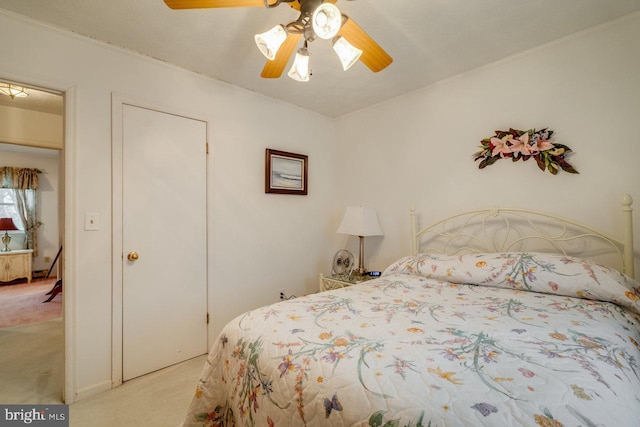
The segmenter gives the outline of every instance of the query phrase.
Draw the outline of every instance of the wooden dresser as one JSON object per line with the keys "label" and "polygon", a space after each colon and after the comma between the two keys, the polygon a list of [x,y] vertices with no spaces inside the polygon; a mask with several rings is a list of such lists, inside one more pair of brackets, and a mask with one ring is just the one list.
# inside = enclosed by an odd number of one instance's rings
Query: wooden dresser
{"label": "wooden dresser", "polygon": [[27,278],[29,284],[31,283],[32,277],[32,249],[27,250],[14,250],[7,252],[0,252],[0,282],[7,282],[21,278]]}

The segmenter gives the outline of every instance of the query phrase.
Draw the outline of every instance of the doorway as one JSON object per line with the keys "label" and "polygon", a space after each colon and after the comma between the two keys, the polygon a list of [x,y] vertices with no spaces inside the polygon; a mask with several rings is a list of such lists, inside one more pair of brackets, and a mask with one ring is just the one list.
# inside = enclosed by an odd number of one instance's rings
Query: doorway
{"label": "doorway", "polygon": [[[20,313],[6,320],[4,327],[0,326],[0,337],[2,348],[12,350],[4,352],[0,366],[0,381],[4,385],[0,391],[0,400],[4,403],[59,403],[63,402],[64,372],[64,346],[63,295],[57,295],[48,303],[43,302],[49,298],[47,294],[62,275],[62,257],[52,264],[62,244],[64,233],[63,205],[64,195],[64,95],[59,92],[2,80],[0,83],[16,85],[24,89],[27,96],[10,97],[0,92],[0,167],[8,167],[38,169],[39,187],[36,191],[36,220],[42,223],[37,229],[37,245],[31,258],[31,283],[26,279],[19,278],[13,281],[0,283],[0,298],[16,298],[9,304],[23,307]],[[24,223],[16,227],[21,229],[11,233],[11,250],[23,250],[25,238]],[[28,341],[41,341],[45,347],[29,348]],[[12,198],[8,196],[3,202],[13,203]],[[3,216],[9,215],[5,209]]]}

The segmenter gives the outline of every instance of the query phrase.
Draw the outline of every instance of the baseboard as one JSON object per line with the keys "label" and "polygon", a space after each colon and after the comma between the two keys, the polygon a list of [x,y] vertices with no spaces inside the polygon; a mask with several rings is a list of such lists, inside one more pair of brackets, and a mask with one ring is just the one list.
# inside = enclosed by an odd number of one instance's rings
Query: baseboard
{"label": "baseboard", "polygon": [[86,388],[77,391],[75,401],[81,400],[98,394],[102,393],[111,389],[112,385],[111,381],[105,381],[105,382]]}
{"label": "baseboard", "polygon": [[48,270],[44,269],[46,270],[34,270],[32,274],[32,278],[35,279],[46,278],[44,277],[48,274]]}

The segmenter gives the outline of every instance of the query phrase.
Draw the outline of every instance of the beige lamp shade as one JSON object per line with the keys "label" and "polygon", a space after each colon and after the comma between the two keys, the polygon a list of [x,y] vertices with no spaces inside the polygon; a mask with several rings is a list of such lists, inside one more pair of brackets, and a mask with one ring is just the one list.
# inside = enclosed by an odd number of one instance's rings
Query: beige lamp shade
{"label": "beige lamp shade", "polygon": [[383,236],[384,234],[380,225],[376,210],[373,208],[361,207],[347,207],[341,223],[337,231],[340,234],[346,234],[365,237],[368,236]]}

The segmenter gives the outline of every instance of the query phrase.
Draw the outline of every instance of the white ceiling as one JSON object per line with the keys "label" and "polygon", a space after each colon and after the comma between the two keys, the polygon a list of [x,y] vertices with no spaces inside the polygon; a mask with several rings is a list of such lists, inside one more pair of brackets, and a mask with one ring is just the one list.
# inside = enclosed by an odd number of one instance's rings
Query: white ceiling
{"label": "white ceiling", "polygon": [[0,7],[74,32],[153,57],[243,88],[304,107],[330,117],[336,117],[403,94],[489,63],[639,10],[640,0],[339,0],[337,6],[357,23],[394,58],[394,63],[379,73],[373,73],[360,62],[344,73],[327,41],[317,40],[310,44],[312,79],[307,84],[293,81],[284,74],[280,79],[261,79],[260,74],[265,62],[254,43],[254,34],[265,31],[279,23],[285,24],[297,18],[297,12],[284,3],[275,9],[252,8],[228,8],[185,10],[171,10],[160,0],[0,0]]}

